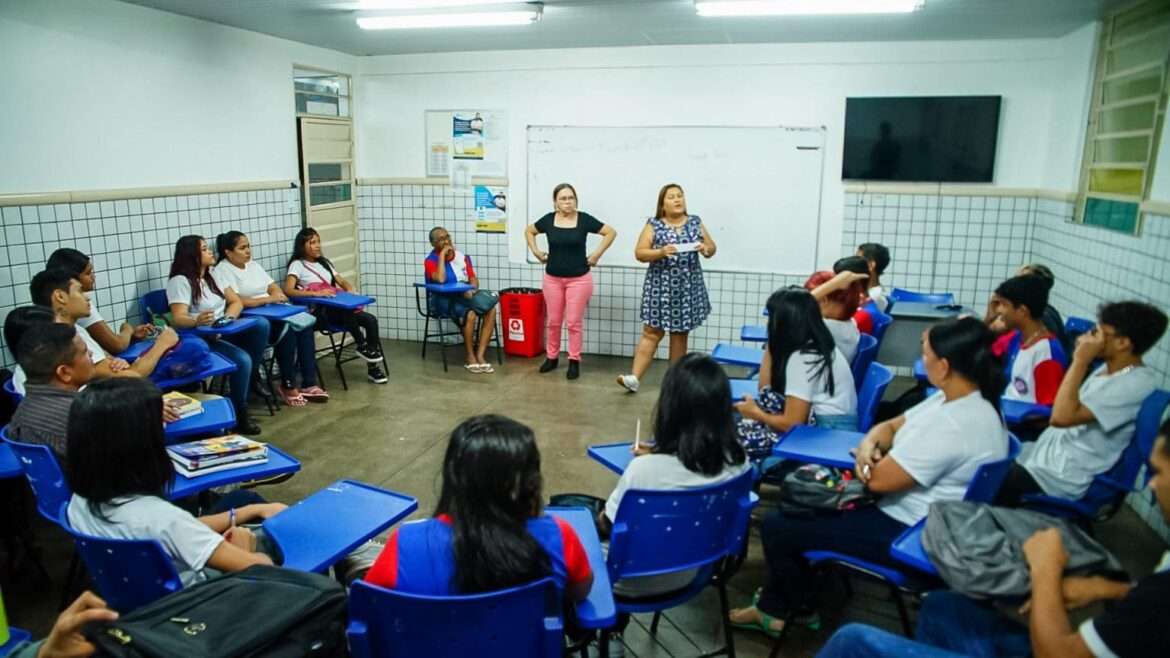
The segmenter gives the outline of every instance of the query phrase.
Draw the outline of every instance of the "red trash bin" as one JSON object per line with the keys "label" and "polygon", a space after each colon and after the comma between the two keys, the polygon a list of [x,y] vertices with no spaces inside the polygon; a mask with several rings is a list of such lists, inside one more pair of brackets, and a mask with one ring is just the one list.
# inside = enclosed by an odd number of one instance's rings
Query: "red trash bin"
{"label": "red trash bin", "polygon": [[532,357],[542,354],[545,350],[545,307],[541,290],[530,288],[509,288],[501,291],[499,301],[504,337],[503,344],[505,353],[513,356]]}

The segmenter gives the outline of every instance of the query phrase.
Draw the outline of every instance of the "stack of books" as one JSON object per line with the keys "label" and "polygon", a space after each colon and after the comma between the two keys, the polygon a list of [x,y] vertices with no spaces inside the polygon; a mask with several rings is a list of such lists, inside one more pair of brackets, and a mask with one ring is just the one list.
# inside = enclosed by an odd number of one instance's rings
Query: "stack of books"
{"label": "stack of books", "polygon": [[200,440],[169,446],[167,450],[177,472],[187,477],[192,477],[225,470],[267,463],[267,445],[242,436],[232,435]]}
{"label": "stack of books", "polygon": [[204,410],[201,401],[193,397],[177,391],[172,391],[163,395],[164,403],[177,410],[181,419],[203,413]]}

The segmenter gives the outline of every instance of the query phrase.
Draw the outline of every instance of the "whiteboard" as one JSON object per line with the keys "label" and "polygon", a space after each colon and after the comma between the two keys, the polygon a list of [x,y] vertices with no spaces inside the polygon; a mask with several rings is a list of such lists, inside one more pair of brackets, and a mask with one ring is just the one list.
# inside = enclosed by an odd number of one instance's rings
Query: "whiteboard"
{"label": "whiteboard", "polygon": [[[646,267],[634,259],[635,242],[647,219],[654,214],[659,188],[670,182],[683,186],[689,213],[700,216],[718,246],[717,255],[702,262],[705,270],[806,275],[815,270],[820,218],[824,128],[659,126],[653,127],[528,126],[527,133],[527,197],[530,222],[553,210],[552,189],[561,182],[570,182],[578,192],[580,210],[617,229],[618,238],[602,260],[602,266]],[[599,238],[592,236],[590,250]]]}

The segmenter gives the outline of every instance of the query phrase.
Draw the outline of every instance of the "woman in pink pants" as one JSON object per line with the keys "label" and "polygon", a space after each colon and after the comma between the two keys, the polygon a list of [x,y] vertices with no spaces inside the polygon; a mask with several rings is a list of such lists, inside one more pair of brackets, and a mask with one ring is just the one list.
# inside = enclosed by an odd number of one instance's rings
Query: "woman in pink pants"
{"label": "woman in pink pants", "polygon": [[[542,374],[557,368],[560,351],[562,324],[567,325],[569,338],[569,361],[567,379],[578,379],[583,338],[583,317],[593,290],[591,270],[616,238],[616,231],[589,214],[577,211],[577,196],[574,188],[567,182],[554,187],[553,196],[555,211],[546,214],[525,230],[528,247],[536,258],[547,265],[543,279],[543,292],[547,310],[547,336],[546,359],[539,370]],[[594,252],[586,256],[586,240],[589,233],[601,234],[602,240]],[[548,253],[540,250],[536,242],[537,233],[545,233],[548,243]]]}

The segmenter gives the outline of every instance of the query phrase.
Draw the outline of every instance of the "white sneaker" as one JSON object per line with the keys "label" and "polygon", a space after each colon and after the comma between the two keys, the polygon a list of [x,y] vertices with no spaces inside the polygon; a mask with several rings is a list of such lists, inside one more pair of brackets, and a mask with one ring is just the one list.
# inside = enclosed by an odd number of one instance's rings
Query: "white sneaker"
{"label": "white sneaker", "polygon": [[640,383],[637,377],[631,374],[629,375],[619,375],[616,382],[632,394],[638,392]]}

